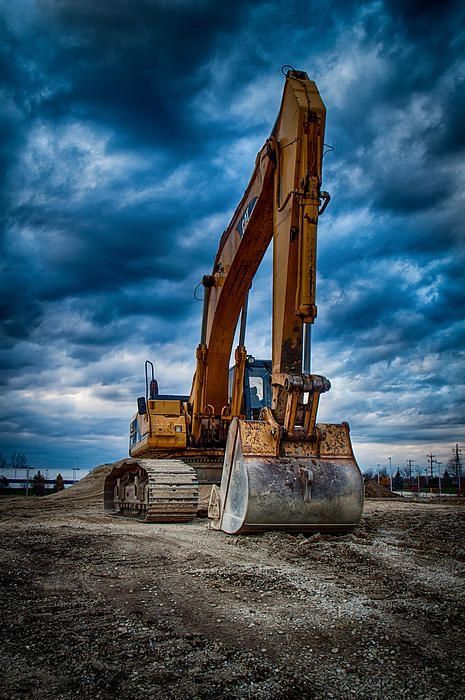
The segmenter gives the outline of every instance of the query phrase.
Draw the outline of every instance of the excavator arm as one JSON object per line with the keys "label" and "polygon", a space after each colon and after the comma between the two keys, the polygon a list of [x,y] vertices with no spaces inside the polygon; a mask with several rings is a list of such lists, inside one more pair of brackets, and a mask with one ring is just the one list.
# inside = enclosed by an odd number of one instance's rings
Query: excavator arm
{"label": "excavator arm", "polygon": [[[196,352],[196,368],[190,398],[192,409],[192,436],[194,441],[199,440],[202,415],[211,411],[216,417],[228,414],[228,371],[233,341],[240,313],[244,307],[253,278],[270,243],[273,231],[272,193],[273,189],[273,162],[270,148],[266,145],[257,156],[253,175],[241,201],[228,227],[222,235],[211,275],[205,276],[202,281],[205,289],[201,339]],[[245,365],[245,347],[240,345],[236,352],[236,364]],[[237,394],[242,390],[242,382],[234,381],[235,393],[233,403],[240,408],[241,401]]]}
{"label": "excavator arm", "polygon": [[[315,424],[318,395],[330,387],[327,379],[310,376],[310,326],[315,320],[316,238],[319,210],[329,196],[321,190],[321,181],[325,118],[325,109],[315,84],[301,71],[288,71],[280,109],[270,137],[257,156],[253,173],[246,191],[221,239],[211,275],[203,277],[205,292],[201,342],[196,350],[197,365],[190,398],[192,409],[192,440],[200,440],[202,418],[210,416],[232,418],[240,415],[246,351],[242,332],[235,353],[235,371],[231,404],[228,406],[228,370],[234,336],[241,311],[245,314],[247,297],[252,281],[269,244],[273,239],[273,408],[275,415],[289,433],[294,433],[303,394],[310,395],[303,422],[306,433],[312,435]],[[302,366],[304,344],[306,363]]]}

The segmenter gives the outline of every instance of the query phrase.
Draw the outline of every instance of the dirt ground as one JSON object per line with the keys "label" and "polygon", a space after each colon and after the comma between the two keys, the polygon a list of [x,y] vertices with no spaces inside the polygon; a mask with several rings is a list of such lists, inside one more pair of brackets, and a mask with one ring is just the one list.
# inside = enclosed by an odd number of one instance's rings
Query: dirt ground
{"label": "dirt ground", "polygon": [[64,493],[44,498],[13,498],[0,500],[1,653],[0,696],[6,698],[125,698],[129,699],[168,698],[465,698],[465,508],[458,504],[404,502],[400,500],[367,500],[361,525],[351,536],[307,536],[271,533],[237,538],[208,530],[205,519],[183,525],[148,525],[102,515],[101,495],[103,468]]}

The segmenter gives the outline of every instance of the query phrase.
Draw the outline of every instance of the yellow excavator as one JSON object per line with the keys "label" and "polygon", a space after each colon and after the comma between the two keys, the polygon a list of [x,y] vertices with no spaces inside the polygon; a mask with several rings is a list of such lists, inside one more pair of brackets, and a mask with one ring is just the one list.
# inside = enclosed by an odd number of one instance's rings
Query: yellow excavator
{"label": "yellow excavator", "polygon": [[[196,351],[196,368],[189,396],[160,394],[152,362],[145,362],[145,396],[138,398],[138,411],[130,423],[129,458],[117,463],[105,482],[104,496],[106,512],[136,517],[149,522],[175,522],[192,520],[207,504],[211,527],[232,534],[277,529],[305,532],[317,530],[349,531],[359,523],[363,507],[363,481],[352,450],[348,424],[316,424],[320,395],[331,388],[327,378],[311,373],[311,328],[317,314],[315,298],[317,223],[331,197],[321,189],[325,123],[325,108],[315,84],[304,71],[287,70],[280,110],[270,136],[258,154],[250,181],[229,225],[221,237],[211,273],[203,277],[204,299],[200,342]],[[248,295],[253,278],[272,239],[273,249],[272,361],[258,360],[247,354],[245,343]],[[239,330],[233,368],[229,367],[237,325]]]}

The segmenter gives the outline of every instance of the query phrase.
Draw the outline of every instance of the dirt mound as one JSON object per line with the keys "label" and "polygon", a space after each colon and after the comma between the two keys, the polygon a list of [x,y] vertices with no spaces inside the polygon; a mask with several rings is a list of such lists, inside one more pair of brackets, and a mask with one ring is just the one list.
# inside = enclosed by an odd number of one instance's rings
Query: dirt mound
{"label": "dirt mound", "polygon": [[72,486],[64,490],[44,498],[57,500],[66,499],[90,499],[94,497],[103,497],[103,493],[104,481],[106,477],[110,472],[114,464],[103,464],[96,467],[82,479]]}
{"label": "dirt mound", "polygon": [[399,498],[398,494],[393,493],[386,487],[378,484],[376,480],[368,480],[365,484],[365,496],[368,498]]}
{"label": "dirt mound", "polygon": [[113,464],[104,464],[98,466],[90,473],[74,485],[62,491],[42,497],[16,496],[0,499],[0,520],[10,520],[19,517],[27,518],[34,517],[48,519],[55,512],[69,513],[75,515],[81,514],[85,517],[98,514],[103,510],[103,488],[105,478],[112,468]]}

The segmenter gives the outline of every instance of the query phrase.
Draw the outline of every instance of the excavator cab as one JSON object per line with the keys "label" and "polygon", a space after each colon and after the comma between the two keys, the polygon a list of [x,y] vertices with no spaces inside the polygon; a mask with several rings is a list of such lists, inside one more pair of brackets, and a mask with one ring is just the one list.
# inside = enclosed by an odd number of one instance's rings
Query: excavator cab
{"label": "excavator cab", "polygon": [[[247,355],[245,367],[243,386],[243,399],[241,412],[247,420],[258,420],[262,409],[266,407],[271,408],[272,402],[272,390],[271,386],[272,366],[271,360],[263,360],[254,358],[252,355]],[[234,366],[229,369],[229,402],[231,402],[234,373]]]}

